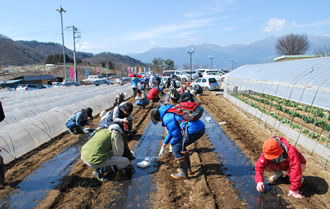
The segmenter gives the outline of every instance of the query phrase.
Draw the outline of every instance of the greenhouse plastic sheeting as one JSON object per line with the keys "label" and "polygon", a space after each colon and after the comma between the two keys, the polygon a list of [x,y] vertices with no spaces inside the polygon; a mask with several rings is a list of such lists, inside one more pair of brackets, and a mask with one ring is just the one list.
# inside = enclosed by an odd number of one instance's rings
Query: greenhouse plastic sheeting
{"label": "greenhouse plastic sheeting", "polygon": [[65,122],[72,113],[83,108],[90,107],[93,109],[93,116],[98,115],[101,111],[112,107],[116,96],[121,92],[126,92],[130,98],[133,92],[130,84],[122,86],[115,85],[111,86],[104,85],[102,86],[86,86],[67,88],[50,88],[42,91],[24,92],[24,94],[21,92],[0,92],[0,98],[4,108],[6,119],[0,123],[0,147],[2,150],[1,154],[4,158],[5,164],[23,155],[62,133],[66,131]]}
{"label": "greenhouse plastic sheeting", "polygon": [[325,57],[321,58],[318,58],[279,62],[263,64],[247,65],[242,66],[227,75],[225,91],[229,91],[236,86],[241,89],[252,90],[261,93],[263,93],[291,100],[309,105],[311,105],[330,110],[330,57]]}

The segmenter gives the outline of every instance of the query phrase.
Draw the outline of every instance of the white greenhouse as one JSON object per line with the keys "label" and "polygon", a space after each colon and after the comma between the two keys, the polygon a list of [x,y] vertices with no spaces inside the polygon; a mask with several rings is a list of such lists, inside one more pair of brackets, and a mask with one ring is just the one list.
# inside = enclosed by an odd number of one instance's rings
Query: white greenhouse
{"label": "white greenhouse", "polygon": [[83,108],[91,107],[93,110],[93,116],[97,115],[103,110],[111,108],[115,100],[115,96],[121,92],[126,92],[129,98],[132,96],[132,92],[131,85],[127,84],[123,86],[115,85],[110,86],[106,85],[97,86],[93,85],[85,86],[61,88],[51,88],[34,91],[18,92],[8,92],[0,91],[0,100],[2,103],[6,118],[0,124],[0,142],[1,154],[4,158],[5,164],[23,155],[62,133],[66,131],[65,122],[72,113]]}
{"label": "white greenhouse", "polygon": [[225,82],[225,97],[241,107],[246,111],[252,114],[265,123],[278,129],[310,152],[319,154],[325,161],[329,160],[330,154],[329,148],[330,114],[330,57],[323,57],[317,58],[289,61],[241,66],[228,75]]}

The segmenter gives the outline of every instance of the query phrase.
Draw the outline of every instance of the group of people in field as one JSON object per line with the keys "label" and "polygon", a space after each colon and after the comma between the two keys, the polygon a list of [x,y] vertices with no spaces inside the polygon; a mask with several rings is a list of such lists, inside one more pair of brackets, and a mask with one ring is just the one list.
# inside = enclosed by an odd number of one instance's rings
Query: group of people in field
{"label": "group of people in field", "polygon": [[[140,106],[142,110],[150,103],[157,103],[163,95],[167,92],[167,101],[151,110],[151,119],[154,124],[161,122],[167,132],[162,146],[159,152],[159,157],[163,156],[166,151],[166,147],[170,144],[171,150],[178,164],[178,168],[171,175],[172,178],[179,179],[189,179],[194,173],[191,166],[190,157],[191,151],[186,147],[195,142],[203,136],[205,132],[205,125],[200,119],[204,109],[198,103],[196,96],[203,95],[203,89],[199,86],[191,86],[188,88],[184,86],[176,86],[175,79],[168,79],[165,85],[160,86],[160,81],[155,74],[151,77],[147,77],[139,78],[133,77],[131,83],[136,106]],[[128,146],[127,137],[127,133],[132,127],[132,118],[133,104],[125,101],[125,95],[123,92],[116,97],[113,111],[104,111],[100,113],[100,118],[99,127],[93,131],[91,139],[81,148],[81,158],[83,162],[94,169],[93,173],[99,181],[107,181],[112,178],[117,178],[121,171],[132,163],[135,158]],[[306,166],[306,160],[298,149],[289,143],[285,138],[275,136],[264,141],[263,148],[263,153],[257,161],[255,168],[256,191],[263,192],[265,188],[264,177],[264,171],[270,171],[274,173],[269,179],[271,183],[288,174],[291,184],[288,195],[297,198],[304,197],[299,193],[299,189],[302,185],[304,181],[303,172]],[[78,133],[90,133],[89,129],[83,128],[88,122],[88,118],[92,118],[92,108],[87,108],[76,112],[65,122],[69,132],[73,134]],[[192,114],[188,118],[186,113]]]}

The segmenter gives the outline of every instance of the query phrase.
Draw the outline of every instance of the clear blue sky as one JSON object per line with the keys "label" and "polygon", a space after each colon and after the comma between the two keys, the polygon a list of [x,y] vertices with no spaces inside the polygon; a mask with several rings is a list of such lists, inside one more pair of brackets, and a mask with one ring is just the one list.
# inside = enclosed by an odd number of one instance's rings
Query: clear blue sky
{"label": "clear blue sky", "polygon": [[[157,47],[180,47],[195,44],[209,43],[224,46],[243,43],[251,43],[272,36],[284,35],[290,33],[303,33],[310,35],[330,36],[330,0],[308,0],[208,0],[169,0],[163,1],[155,0],[61,0],[62,7],[67,11],[64,15],[64,26],[74,25],[81,30],[81,38],[78,43],[78,50],[96,53],[106,51],[123,54],[141,52]],[[32,40],[61,43],[60,15],[56,10],[60,5],[60,0],[0,0],[1,9],[0,16],[0,33],[15,40]],[[72,49],[72,32],[65,30],[65,46]]]}

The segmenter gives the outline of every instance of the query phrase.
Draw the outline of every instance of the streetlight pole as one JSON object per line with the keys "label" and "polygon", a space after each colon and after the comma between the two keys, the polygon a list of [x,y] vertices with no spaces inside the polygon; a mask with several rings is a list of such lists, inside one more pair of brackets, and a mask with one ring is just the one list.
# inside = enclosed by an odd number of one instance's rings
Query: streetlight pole
{"label": "streetlight pole", "polygon": [[61,19],[61,24],[62,38],[62,42],[63,58],[64,68],[65,80],[64,80],[66,83],[67,79],[67,75],[66,62],[65,52],[64,39],[63,24],[63,19],[62,15],[63,11],[65,14],[66,10],[65,10],[60,6],[60,9],[56,9],[56,11],[60,13]]}
{"label": "streetlight pole", "polygon": [[76,38],[80,38],[76,36],[76,33],[78,33],[78,28],[73,25],[74,26],[70,26],[66,28],[72,28],[73,34],[73,43],[74,51],[73,49],[74,64],[74,68],[75,82],[78,82],[77,64],[76,57]]}
{"label": "streetlight pole", "polygon": [[192,54],[194,54],[194,49],[193,48],[189,49],[191,50],[187,49],[187,52],[190,56],[190,72],[191,70],[190,75],[191,75],[190,78],[191,78],[190,82],[192,82]]}
{"label": "streetlight pole", "polygon": [[212,66],[214,57],[213,56],[209,56],[209,58],[211,62],[211,70],[212,68],[213,64]]}

